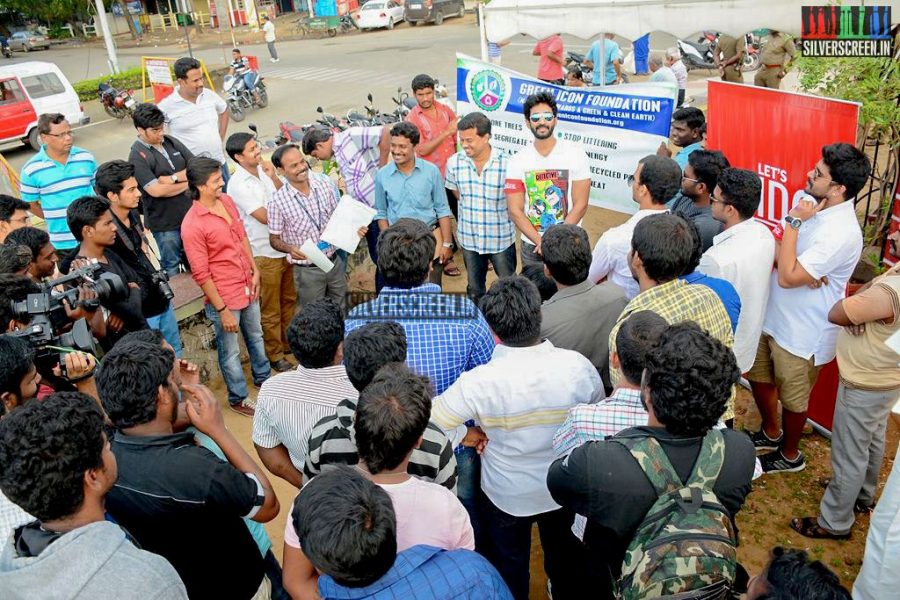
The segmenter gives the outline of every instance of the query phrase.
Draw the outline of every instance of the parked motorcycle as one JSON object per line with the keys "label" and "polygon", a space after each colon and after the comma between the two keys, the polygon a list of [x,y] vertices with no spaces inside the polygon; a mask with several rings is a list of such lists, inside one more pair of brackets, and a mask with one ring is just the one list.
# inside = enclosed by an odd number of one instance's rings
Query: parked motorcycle
{"label": "parked motorcycle", "polygon": [[271,152],[281,145],[280,138],[270,139],[261,139],[256,125],[252,123],[247,126],[253,133],[255,141],[256,140],[264,152]]}
{"label": "parked motorcycle", "polygon": [[[237,123],[244,119],[246,110],[254,107],[265,108],[268,104],[267,90],[263,79],[258,73],[250,71],[243,72],[239,70],[232,74],[226,75],[223,82],[223,89],[232,119]],[[246,72],[252,73],[256,93],[251,92],[244,78]]]}
{"label": "parked motorcycle", "polygon": [[317,120],[318,123],[332,129],[338,129],[342,131],[348,128],[351,125],[347,119],[341,119],[330,113],[326,113],[322,107],[318,106],[316,110],[321,116]]}
{"label": "parked motorcycle", "polygon": [[581,78],[587,85],[591,85],[593,80],[593,70],[586,65],[586,55],[570,51],[567,54],[565,67],[567,72],[573,67],[577,67]]}
{"label": "parked motorcycle", "polygon": [[98,92],[101,103],[106,113],[115,118],[122,119],[127,116],[131,116],[137,103],[133,95],[133,90],[119,90],[111,85],[112,78],[108,78],[106,82],[101,82],[98,86]]}
{"label": "parked motorcycle", "polygon": [[340,17],[340,32],[345,33],[354,29],[359,29],[358,25],[351,15],[349,13],[344,15]]}
{"label": "parked motorcycle", "polygon": [[741,67],[741,71],[755,71],[759,69],[761,65],[760,57],[761,43],[760,39],[751,32],[745,35],[745,51]]}
{"label": "parked motorcycle", "polygon": [[363,107],[370,125],[377,126],[398,122],[399,120],[398,116],[394,113],[386,113],[379,110],[374,106],[374,102],[372,94],[370,92],[367,96],[368,104]]}
{"label": "parked motorcycle", "polygon": [[[713,56],[713,51],[714,43],[716,38],[715,34],[702,35],[697,42],[678,39],[677,44],[682,56],[682,60],[688,70],[699,69],[713,70],[717,69]],[[709,35],[712,35],[711,40]]]}

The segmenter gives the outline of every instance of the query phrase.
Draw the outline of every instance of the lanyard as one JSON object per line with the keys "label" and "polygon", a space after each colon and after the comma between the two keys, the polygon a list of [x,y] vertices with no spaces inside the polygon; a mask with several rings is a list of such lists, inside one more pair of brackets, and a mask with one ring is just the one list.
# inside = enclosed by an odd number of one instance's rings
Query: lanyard
{"label": "lanyard", "polygon": [[317,232],[321,233],[325,224],[326,216],[313,187],[312,183],[310,183],[310,190],[309,199],[315,201],[316,207],[316,212],[320,215],[318,219],[314,218],[302,201],[302,193],[292,186],[292,189],[297,197],[299,207],[313,224],[315,224]]}

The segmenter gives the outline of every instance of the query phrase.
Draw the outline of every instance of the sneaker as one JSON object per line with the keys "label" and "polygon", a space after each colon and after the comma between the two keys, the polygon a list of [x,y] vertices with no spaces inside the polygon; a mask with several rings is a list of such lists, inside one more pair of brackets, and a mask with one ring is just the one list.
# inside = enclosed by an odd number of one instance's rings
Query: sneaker
{"label": "sneaker", "polygon": [[768,450],[770,451],[779,449],[784,436],[783,430],[776,439],[770,439],[762,428],[757,432],[753,433],[750,437],[756,451],[764,450]]}
{"label": "sneaker", "polygon": [[274,59],[270,59],[272,63],[276,63],[280,62],[280,59],[276,58],[272,58]]}
{"label": "sneaker", "polygon": [[806,466],[803,454],[801,452],[795,460],[789,460],[783,456],[780,450],[765,454],[759,457],[762,468],[765,474],[780,472],[798,472],[804,470]]}
{"label": "sneaker", "polygon": [[231,410],[243,416],[254,418],[255,412],[256,402],[248,397],[238,403],[229,405]]}
{"label": "sneaker", "polygon": [[289,371],[294,369],[293,365],[285,359],[283,358],[275,362],[270,363],[272,369],[279,373]]}

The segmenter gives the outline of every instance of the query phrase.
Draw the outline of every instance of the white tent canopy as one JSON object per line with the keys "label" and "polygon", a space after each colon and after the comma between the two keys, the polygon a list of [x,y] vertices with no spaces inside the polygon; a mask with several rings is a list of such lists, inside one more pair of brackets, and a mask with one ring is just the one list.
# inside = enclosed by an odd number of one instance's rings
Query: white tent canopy
{"label": "white tent canopy", "polygon": [[[521,33],[540,39],[554,33],[563,33],[586,39],[608,32],[633,40],[653,31],[667,32],[682,38],[702,30],[712,30],[737,35],[761,28],[768,28],[798,34],[801,27],[801,3],[790,0],[492,0],[484,6],[487,40],[497,42]],[[895,4],[897,0],[888,0],[887,4]]]}

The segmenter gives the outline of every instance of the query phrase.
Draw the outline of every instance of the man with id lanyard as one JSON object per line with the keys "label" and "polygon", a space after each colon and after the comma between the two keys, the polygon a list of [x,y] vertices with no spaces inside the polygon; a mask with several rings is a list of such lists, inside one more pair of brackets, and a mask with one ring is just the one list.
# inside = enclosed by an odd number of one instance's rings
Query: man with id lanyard
{"label": "man with id lanyard", "polygon": [[[341,198],[336,184],[326,175],[312,172],[306,159],[296,145],[288,144],[278,148],[272,156],[272,163],[285,178],[288,183],[275,192],[268,206],[268,220],[270,244],[274,249],[287,254],[288,261],[293,265],[294,281],[297,289],[298,309],[320,297],[330,297],[343,307],[347,288],[344,260],[337,254],[337,248],[319,239]],[[334,265],[327,273],[313,263],[300,248],[308,240],[316,244],[318,248]],[[369,230],[364,226],[359,232],[361,238]]]}

